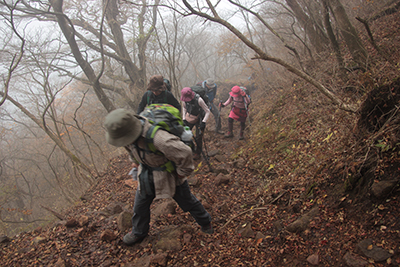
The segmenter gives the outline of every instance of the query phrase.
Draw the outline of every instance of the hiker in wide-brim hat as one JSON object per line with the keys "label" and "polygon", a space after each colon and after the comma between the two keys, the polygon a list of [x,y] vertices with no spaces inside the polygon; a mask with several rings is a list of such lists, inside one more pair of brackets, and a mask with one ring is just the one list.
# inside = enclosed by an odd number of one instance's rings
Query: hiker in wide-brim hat
{"label": "hiker in wide-brim hat", "polygon": [[211,113],[209,108],[200,95],[196,94],[190,87],[185,87],[181,90],[182,112],[182,117],[184,124],[192,130],[196,125],[196,134],[195,141],[196,147],[194,151],[193,159],[197,160],[201,158],[200,156],[202,151],[203,143],[203,137],[206,126],[206,123]]}
{"label": "hiker in wide-brim hat", "polygon": [[[181,141],[179,137],[165,130],[159,130],[154,133],[152,144],[157,152],[150,152],[147,136],[149,131],[153,126],[145,117],[133,114],[131,111],[124,109],[118,109],[111,112],[106,116],[104,124],[106,131],[106,138],[107,142],[116,147],[124,147],[128,152],[134,166],[137,167],[138,186],[135,196],[132,221],[132,231],[127,234],[123,237],[123,242],[127,245],[132,245],[141,242],[148,234],[150,226],[150,207],[154,199],[167,198],[173,198],[184,212],[189,211],[200,226],[203,232],[209,234],[213,234],[213,229],[211,223],[211,217],[199,200],[191,193],[187,180],[187,176],[191,175],[194,170],[194,166],[191,148]],[[173,171],[169,171],[165,166],[168,163],[172,163]]]}
{"label": "hiker in wide-brim hat", "polygon": [[247,108],[251,101],[247,94],[238,86],[234,86],[229,93],[230,97],[228,99],[225,103],[220,103],[220,107],[224,107],[232,103],[232,107],[229,114],[228,123],[228,131],[225,136],[227,138],[233,138],[233,121],[235,120],[240,122],[240,129],[239,140],[245,139],[244,138],[245,122],[248,115],[248,111]]}
{"label": "hiker in wide-brim hat", "polygon": [[137,114],[140,114],[144,110],[147,105],[156,104],[169,104],[173,106],[179,110],[181,110],[181,106],[179,102],[175,97],[171,91],[167,87],[166,81],[170,82],[161,75],[157,74],[150,77],[149,82],[147,86],[147,90],[142,97],[137,110]]}
{"label": "hiker in wide-brim hat", "polygon": [[158,91],[163,91],[167,90],[167,88],[164,82],[164,79],[162,75],[154,75],[150,77],[149,82],[147,88],[147,90],[155,92]]}

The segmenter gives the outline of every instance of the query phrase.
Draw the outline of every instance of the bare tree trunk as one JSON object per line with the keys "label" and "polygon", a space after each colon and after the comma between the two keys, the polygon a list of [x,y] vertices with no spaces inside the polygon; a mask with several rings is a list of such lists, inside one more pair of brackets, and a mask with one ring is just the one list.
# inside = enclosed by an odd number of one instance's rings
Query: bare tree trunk
{"label": "bare tree trunk", "polygon": [[191,13],[222,25],[236,35],[237,37],[257,54],[253,59],[260,59],[274,62],[284,67],[289,71],[302,78],[308,82],[313,85],[322,93],[330,99],[333,103],[337,105],[342,109],[351,112],[356,112],[357,108],[356,106],[350,105],[343,102],[337,95],[330,91],[324,86],[322,84],[306,73],[294,67],[281,59],[273,57],[269,55],[248,39],[247,37],[231,24],[225,20],[221,19],[209,1],[208,2],[210,8],[213,12],[213,16],[203,12],[197,11],[189,4],[187,0],[183,0],[184,4]]}
{"label": "bare tree trunk", "polygon": [[114,40],[117,46],[117,52],[119,56],[123,59],[122,63],[125,69],[125,70],[129,77],[133,86],[140,88],[144,87],[144,81],[140,74],[140,70],[134,65],[126,48],[124,40],[123,33],[117,19],[119,12],[116,0],[103,0],[104,9],[108,25],[109,25],[114,38]]}
{"label": "bare tree trunk", "polygon": [[355,29],[351,23],[343,6],[339,0],[330,0],[330,7],[335,16],[342,35],[351,54],[353,59],[361,68],[365,69],[366,67],[368,54],[361,41]]}
{"label": "bare tree trunk", "polygon": [[328,45],[328,41],[325,37],[325,36],[319,33],[318,32],[309,16],[306,14],[298,3],[297,0],[285,0],[288,5],[293,11],[296,17],[297,18],[304,29],[311,43],[318,53],[324,51],[325,47]]}
{"label": "bare tree trunk", "polygon": [[341,52],[339,44],[337,40],[333,31],[330,19],[329,12],[329,7],[327,1],[328,0],[323,0],[324,10],[324,24],[333,49],[338,63],[339,65],[339,70],[340,76],[344,81],[346,78],[346,73],[344,61]]}
{"label": "bare tree trunk", "polygon": [[[18,102],[8,95],[7,99],[12,103],[40,127],[54,142],[71,160],[75,166],[82,169],[87,172],[88,175],[91,175],[91,169],[87,166],[76,156],[67,148],[60,138],[57,137],[51,130],[47,128],[45,124],[38,119],[32,114],[23,106]],[[90,184],[94,183],[93,182],[93,178],[92,180],[91,176],[84,175],[81,176]],[[4,93],[0,92],[0,95],[4,96]]]}
{"label": "bare tree trunk", "polygon": [[100,85],[99,80],[96,76],[94,71],[90,65],[83,57],[76,42],[75,37],[75,31],[72,25],[65,15],[64,15],[62,10],[63,0],[50,0],[50,3],[56,13],[57,20],[60,27],[64,35],[67,40],[73,54],[79,65],[91,83],[96,95],[107,111],[109,112],[115,109],[113,104],[104,92]]}

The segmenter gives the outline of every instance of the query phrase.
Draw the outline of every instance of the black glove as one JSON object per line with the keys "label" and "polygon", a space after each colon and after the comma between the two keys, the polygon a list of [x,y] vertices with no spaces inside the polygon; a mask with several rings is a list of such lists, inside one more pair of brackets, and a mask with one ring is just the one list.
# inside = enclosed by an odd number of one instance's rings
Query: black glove
{"label": "black glove", "polygon": [[200,125],[200,130],[203,132],[206,126],[206,123],[205,122],[201,122]]}
{"label": "black glove", "polygon": [[225,106],[222,102],[218,105],[223,108],[224,106],[225,108]]}

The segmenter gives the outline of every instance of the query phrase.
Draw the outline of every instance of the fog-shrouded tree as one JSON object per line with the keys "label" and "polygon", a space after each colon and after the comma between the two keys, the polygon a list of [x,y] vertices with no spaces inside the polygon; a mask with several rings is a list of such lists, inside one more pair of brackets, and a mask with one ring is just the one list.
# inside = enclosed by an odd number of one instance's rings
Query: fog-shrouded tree
{"label": "fog-shrouded tree", "polygon": [[[223,26],[235,35],[255,53],[252,59],[259,59],[274,62],[282,66],[294,74],[302,78],[317,88],[320,92],[331,100],[334,104],[343,109],[349,111],[354,112],[358,109],[353,103],[345,103],[338,95],[331,91],[324,85],[313,77],[295,66],[281,59],[270,54],[248,38],[244,33],[244,31],[235,26],[229,21],[229,17],[225,18],[221,17],[218,12],[218,5],[214,5],[209,1],[205,1],[195,6],[185,0],[183,0],[182,12],[186,12],[186,16],[194,15],[219,24]],[[230,3],[234,6],[240,8],[240,7],[235,1],[229,0]]]}

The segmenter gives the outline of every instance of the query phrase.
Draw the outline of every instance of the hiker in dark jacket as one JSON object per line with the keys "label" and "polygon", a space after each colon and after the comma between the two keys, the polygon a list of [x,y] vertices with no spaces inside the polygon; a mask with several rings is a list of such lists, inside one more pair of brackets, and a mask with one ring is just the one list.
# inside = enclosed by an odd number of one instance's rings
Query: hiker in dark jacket
{"label": "hiker in dark jacket", "polygon": [[215,132],[220,134],[224,134],[220,131],[221,129],[221,122],[219,110],[217,108],[214,104],[213,101],[217,93],[217,86],[213,79],[212,78],[208,78],[208,79],[202,82],[201,85],[203,88],[207,89],[207,97],[208,97],[211,110],[212,115],[213,114],[215,121],[216,129],[215,127]]}
{"label": "hiker in dark jacket", "polygon": [[[208,234],[212,234],[214,230],[211,224],[211,217],[199,200],[191,193],[186,177],[190,175],[194,170],[194,166],[190,147],[183,143],[180,138],[164,130],[157,130],[154,136],[153,144],[159,153],[150,152],[146,139],[147,132],[152,126],[150,122],[144,117],[136,115],[125,109],[118,109],[111,112],[106,116],[104,125],[106,129],[106,139],[109,144],[118,147],[124,147],[129,153],[131,159],[140,163],[138,170],[138,188],[136,192],[133,210],[134,214],[132,218],[132,231],[124,236],[123,241],[126,245],[133,245],[140,242],[148,235],[150,219],[150,207],[154,199],[167,198],[173,198],[184,212],[189,212],[201,227],[201,231]],[[172,170],[167,171],[166,164],[173,162],[168,166],[174,166]]]}
{"label": "hiker in dark jacket", "polygon": [[[182,109],[182,118],[185,125],[191,129],[197,125],[196,130],[196,147],[193,157],[196,160],[200,159],[200,155],[202,151],[202,144],[203,136],[207,121],[210,115],[210,111],[207,105],[204,101],[199,95],[194,93],[190,87],[186,87],[181,90],[181,101],[183,102]],[[197,132],[198,128],[200,132]]]}
{"label": "hiker in dark jacket", "polygon": [[243,140],[244,138],[245,122],[248,115],[248,105],[250,104],[250,100],[247,94],[238,86],[234,86],[231,90],[229,99],[224,103],[220,103],[220,107],[224,107],[232,103],[232,107],[229,114],[228,123],[228,133],[223,137],[228,138],[233,138],[233,121],[235,120],[240,122],[240,129],[239,140]]}
{"label": "hiker in dark jacket", "polygon": [[169,104],[181,111],[181,107],[179,101],[175,98],[171,92],[167,90],[167,85],[163,76],[159,75],[153,75],[150,79],[146,92],[143,96],[139,105],[137,112],[138,115],[144,110],[147,105],[154,104]]}

